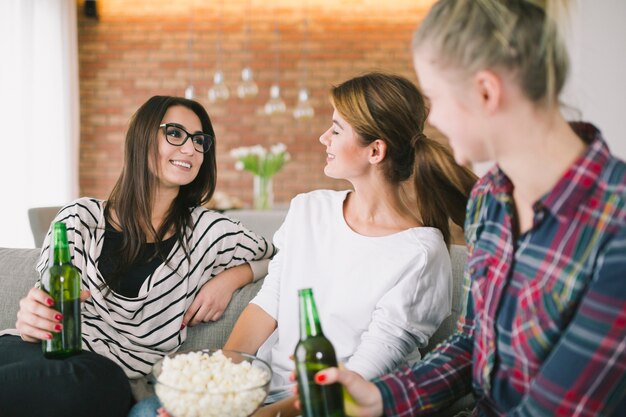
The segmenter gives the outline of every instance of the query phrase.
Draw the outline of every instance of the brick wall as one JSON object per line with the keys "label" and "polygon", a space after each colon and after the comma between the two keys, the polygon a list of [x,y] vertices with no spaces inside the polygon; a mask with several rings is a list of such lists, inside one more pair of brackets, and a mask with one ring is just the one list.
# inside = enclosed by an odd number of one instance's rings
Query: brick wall
{"label": "brick wall", "polygon": [[[401,0],[386,2],[375,0],[308,0],[308,84],[316,114],[312,120],[297,121],[291,115],[305,63],[302,52],[304,1],[224,0],[220,18],[220,0],[98,0],[99,20],[84,17],[79,0],[78,34],[81,112],[80,194],[106,198],[121,170],[123,141],[129,117],[149,97],[156,94],[182,95],[188,83],[187,39],[193,26],[193,76],[197,99],[206,107],[212,119],[217,136],[218,188],[250,204],[252,184],[251,174],[234,170],[234,162],[228,153],[233,147],[256,144],[268,145],[279,142],[286,143],[293,159],[274,179],[275,200],[278,204],[287,203],[295,194],[317,188],[345,189],[349,184],[326,178],[323,173],[325,153],[318,141],[319,135],[329,127],[332,109],[328,101],[328,89],[332,85],[369,70],[381,70],[401,74],[416,82],[410,55],[410,41],[414,28],[433,1]],[[281,35],[280,75],[282,95],[288,106],[286,115],[267,117],[261,110],[275,76],[274,18],[277,17]],[[216,62],[217,27],[222,27],[222,65],[232,97],[226,102],[210,103],[207,98]],[[260,90],[256,98],[244,101],[236,97],[235,90],[242,69],[248,57]],[[244,50],[246,15],[251,29],[249,53]]]}

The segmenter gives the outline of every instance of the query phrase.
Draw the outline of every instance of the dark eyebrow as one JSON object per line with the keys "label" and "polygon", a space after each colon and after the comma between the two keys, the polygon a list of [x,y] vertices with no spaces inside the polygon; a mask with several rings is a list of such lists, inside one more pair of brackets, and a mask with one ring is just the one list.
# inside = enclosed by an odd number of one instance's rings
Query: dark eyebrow
{"label": "dark eyebrow", "polygon": [[339,121],[338,121],[334,119],[333,120],[333,124],[336,124],[339,128],[343,130],[344,128]]}
{"label": "dark eyebrow", "polygon": [[188,131],[187,128],[180,124],[172,122],[168,122],[170,123],[165,123],[176,127],[177,127],[183,130],[189,134],[204,134],[204,132],[200,131],[193,132],[193,133]]}

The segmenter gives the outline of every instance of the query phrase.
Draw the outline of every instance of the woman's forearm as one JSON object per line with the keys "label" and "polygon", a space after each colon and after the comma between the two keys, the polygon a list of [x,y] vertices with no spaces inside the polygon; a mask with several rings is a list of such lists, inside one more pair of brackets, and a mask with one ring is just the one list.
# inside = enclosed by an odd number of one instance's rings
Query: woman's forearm
{"label": "woman's forearm", "polygon": [[235,324],[231,333],[223,349],[229,349],[251,354],[255,354],[259,348],[277,327],[276,321],[258,305],[250,303],[243,311]]}

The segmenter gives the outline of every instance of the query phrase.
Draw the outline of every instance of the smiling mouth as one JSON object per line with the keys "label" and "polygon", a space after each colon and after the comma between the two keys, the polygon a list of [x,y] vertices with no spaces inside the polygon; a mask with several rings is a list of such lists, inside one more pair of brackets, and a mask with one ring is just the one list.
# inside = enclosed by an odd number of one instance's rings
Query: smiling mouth
{"label": "smiling mouth", "polygon": [[192,166],[191,163],[183,161],[174,160],[170,160],[170,163],[176,166],[178,166],[187,169],[191,169]]}
{"label": "smiling mouth", "polygon": [[327,161],[330,161],[335,159],[335,155],[328,153],[327,154]]}

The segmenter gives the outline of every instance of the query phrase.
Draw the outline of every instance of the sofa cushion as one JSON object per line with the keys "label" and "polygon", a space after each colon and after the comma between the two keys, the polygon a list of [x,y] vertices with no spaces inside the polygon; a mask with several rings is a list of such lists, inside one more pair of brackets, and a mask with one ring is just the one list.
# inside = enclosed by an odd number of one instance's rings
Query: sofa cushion
{"label": "sofa cushion", "polygon": [[40,249],[20,249],[0,248],[0,287],[3,300],[0,304],[0,330],[15,327],[16,317],[19,306],[19,302],[28,292],[33,286],[38,278],[38,274],[35,268],[35,265],[40,253]]}
{"label": "sofa cushion", "polygon": [[242,311],[261,288],[264,279],[262,279],[247,285],[235,292],[228,306],[223,315],[219,320],[214,322],[202,323],[188,329],[187,338],[181,348],[182,351],[210,348],[221,348],[225,343],[230,334],[235,323]]}
{"label": "sofa cushion", "polygon": [[438,329],[429,340],[428,346],[420,350],[423,356],[450,336],[456,332],[457,328],[457,323],[464,306],[464,292],[463,288],[464,278],[464,270],[467,259],[467,251],[465,246],[461,245],[451,245],[450,250],[450,254],[452,270],[453,288],[453,296],[451,314],[442,323]]}
{"label": "sofa cushion", "polygon": [[282,224],[287,214],[287,209],[260,210],[240,209],[234,210],[226,210],[223,214],[234,220],[240,221],[242,225],[269,240],[272,241],[275,233]]}

